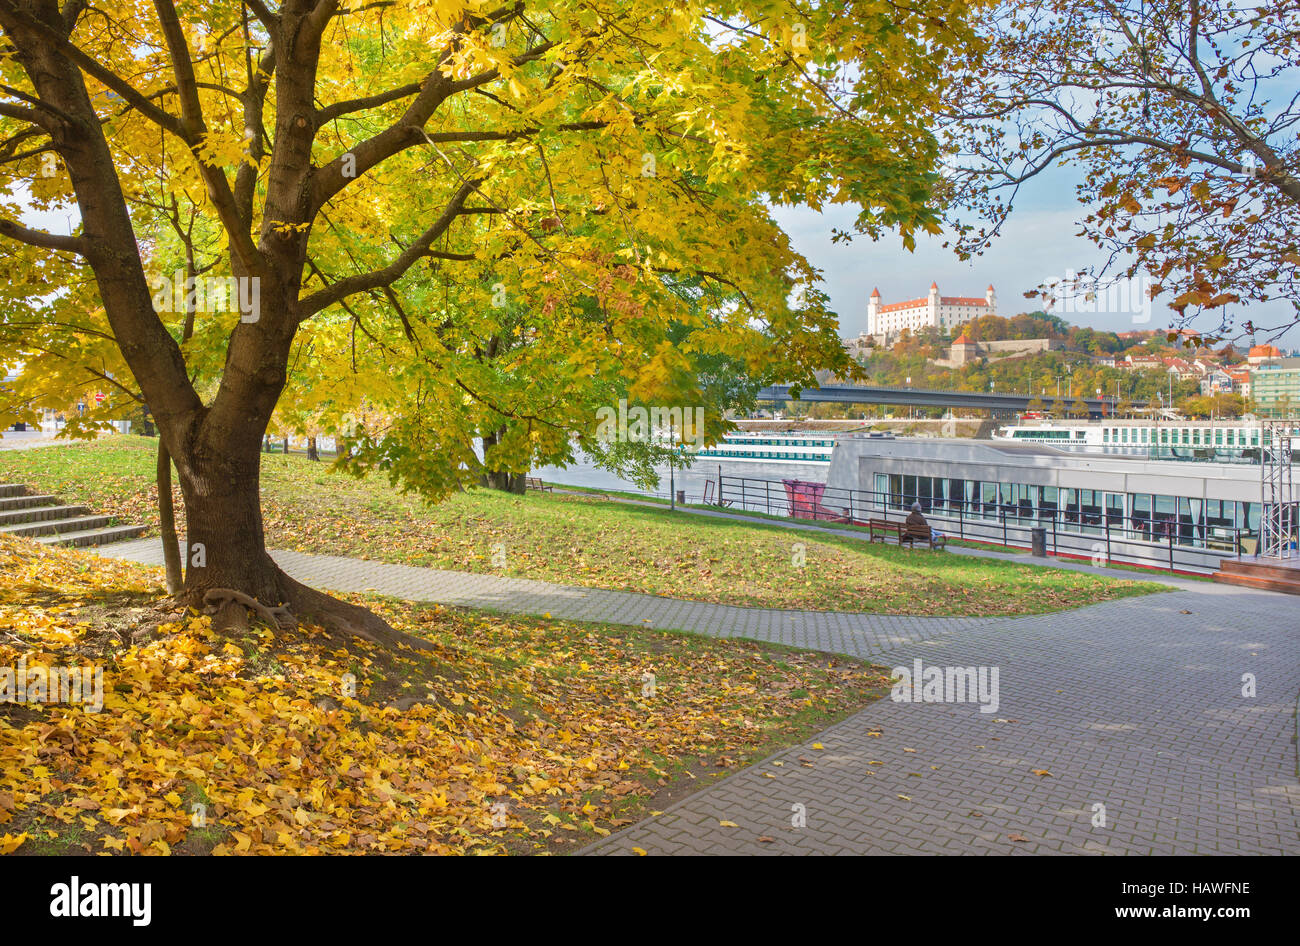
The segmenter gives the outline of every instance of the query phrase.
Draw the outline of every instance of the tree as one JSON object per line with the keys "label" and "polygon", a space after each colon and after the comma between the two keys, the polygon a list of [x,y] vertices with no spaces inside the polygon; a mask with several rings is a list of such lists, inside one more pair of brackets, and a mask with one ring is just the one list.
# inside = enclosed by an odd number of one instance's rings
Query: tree
{"label": "tree", "polygon": [[1069,416],[1074,417],[1089,417],[1090,410],[1086,402],[1082,398],[1078,398],[1070,405],[1069,412]]}
{"label": "tree", "polygon": [[[944,137],[954,157],[950,193],[955,217],[972,208],[987,225],[963,225],[955,245],[963,256],[980,251],[999,232],[1022,183],[1059,164],[1077,165],[1084,173],[1077,197],[1091,209],[1082,222],[1083,232],[1109,255],[1105,265],[1039,292],[1086,300],[1122,289],[1129,295],[1120,313],[1144,304],[1121,279],[1133,279],[1149,298],[1164,295],[1179,327],[1212,310],[1201,332],[1220,335],[1235,328],[1225,306],[1280,297],[1289,301],[1300,319],[1300,292],[1294,234],[1300,217],[1300,151],[1294,131],[1300,112],[1290,78],[1300,37],[1300,22],[1293,0],[1240,4],[1222,0],[1017,0],[984,21],[982,44],[959,70],[961,93],[943,119]],[[1247,322],[1239,327],[1248,333],[1266,328]]]}
{"label": "tree", "polygon": [[[266,553],[259,497],[260,443],[282,399],[294,408],[309,379],[334,380],[328,413],[339,428],[366,403],[386,427],[358,426],[341,460],[352,470],[377,469],[434,497],[475,479],[479,465],[468,447],[485,407],[523,423],[511,450],[530,452],[533,437],[560,439],[593,428],[588,387],[570,397],[563,378],[618,378],[641,402],[688,403],[699,390],[686,352],[706,349],[806,386],[817,368],[852,371],[824,305],[791,306],[791,295],[819,278],[772,220],[765,202],[858,205],[857,231],[874,237],[895,228],[910,247],[916,231],[939,230],[931,204],[938,148],[927,121],[943,90],[947,54],[972,42],[960,10],[929,0],[902,9],[881,0],[855,1],[849,14],[820,5],[783,20],[759,2],[710,7],[628,2],[599,13],[588,6],[524,0],[499,6],[472,0],[344,5],[328,0],[195,6],[0,0],[0,26],[9,49],[0,101],[0,164],[8,175],[0,227],[21,267],[63,267],[96,297],[108,330],[94,338],[116,362],[102,380],[139,391],[175,467],[187,514],[185,601],[220,605],[218,627],[247,619],[239,600],[282,606],[281,620],[310,616],[332,630],[391,642],[398,637],[379,617],[298,584]],[[167,169],[167,192],[197,204],[219,227],[226,257],[206,280],[232,280],[239,304],[203,314],[186,343],[174,307],[158,311],[132,196]],[[510,362],[474,365],[474,347],[501,330],[499,300],[518,302],[530,340]],[[707,283],[718,320],[695,321],[675,290],[683,280]],[[52,233],[13,219],[29,210],[74,210],[80,221],[71,234]],[[79,345],[89,325],[46,325],[41,331]],[[680,320],[690,328],[680,347],[666,342],[666,326]],[[439,274],[425,285],[405,279],[418,266]],[[201,365],[215,366],[210,390],[201,385]]]}

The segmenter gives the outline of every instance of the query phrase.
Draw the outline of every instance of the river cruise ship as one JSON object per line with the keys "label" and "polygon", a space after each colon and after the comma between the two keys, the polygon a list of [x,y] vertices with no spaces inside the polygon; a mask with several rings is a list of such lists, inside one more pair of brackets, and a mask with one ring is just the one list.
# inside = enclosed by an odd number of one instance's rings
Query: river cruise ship
{"label": "river cruise ship", "polygon": [[[993,436],[994,440],[1053,447],[1060,449],[1139,456],[1153,459],[1196,460],[1204,462],[1259,462],[1261,429],[1257,422],[1247,419],[1212,421],[1170,420],[1129,420],[1111,419],[1098,422],[1055,420],[1030,420],[1000,428]],[[1299,425],[1293,432],[1293,436],[1300,436]]]}

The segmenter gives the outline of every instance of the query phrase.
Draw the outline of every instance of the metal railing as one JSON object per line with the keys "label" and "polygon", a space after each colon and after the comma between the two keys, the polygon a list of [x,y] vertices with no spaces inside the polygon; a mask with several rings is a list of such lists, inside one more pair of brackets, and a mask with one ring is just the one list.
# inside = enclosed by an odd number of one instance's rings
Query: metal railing
{"label": "metal railing", "polygon": [[716,490],[709,491],[713,504],[731,509],[870,528],[871,520],[898,523],[907,516],[913,501],[920,502],[931,527],[952,539],[1016,549],[1032,548],[1035,530],[1043,530],[1042,539],[1052,555],[1150,567],[1175,572],[1206,573],[1216,571],[1220,560],[1259,554],[1259,530],[1198,522],[1161,514],[1153,516],[1124,515],[1113,509],[1090,507],[1074,510],[1009,503],[907,496],[873,491],[835,488],[814,484],[801,484],[790,491],[782,481],[719,475]]}

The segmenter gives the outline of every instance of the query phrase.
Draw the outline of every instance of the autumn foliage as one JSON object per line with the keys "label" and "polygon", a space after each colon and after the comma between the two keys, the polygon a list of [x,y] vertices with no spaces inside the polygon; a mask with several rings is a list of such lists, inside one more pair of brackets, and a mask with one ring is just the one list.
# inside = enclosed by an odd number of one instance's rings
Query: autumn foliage
{"label": "autumn foliage", "polygon": [[0,536],[0,667],[96,664],[104,668],[104,707],[98,714],[75,704],[0,704],[0,853],[500,853],[568,850],[638,818],[688,783],[698,786],[880,694],[887,678],[851,660],[661,633],[518,619],[372,601],[393,624],[435,643],[432,653],[382,650],[358,641],[344,649],[313,627],[287,637],[259,627],[237,640],[214,633],[208,617],[156,611],[150,603],[159,593],[157,571]]}

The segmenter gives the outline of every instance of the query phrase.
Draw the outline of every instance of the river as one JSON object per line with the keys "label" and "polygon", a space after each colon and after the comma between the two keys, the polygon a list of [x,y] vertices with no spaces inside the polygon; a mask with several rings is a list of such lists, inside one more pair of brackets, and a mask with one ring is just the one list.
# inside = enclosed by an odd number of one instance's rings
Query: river
{"label": "river", "polygon": [[[685,490],[687,502],[696,503],[702,502],[706,480],[716,480],[720,469],[725,477],[744,477],[778,482],[783,479],[796,479],[804,481],[826,483],[830,463],[771,462],[708,458],[697,459],[691,468],[674,472],[675,486],[678,491]],[[670,471],[666,465],[659,469],[660,481],[657,489],[648,491],[606,470],[596,467],[584,454],[579,454],[579,460],[565,468],[549,466],[533,470],[529,473],[548,482],[564,485],[632,492],[668,499],[669,495]]]}

